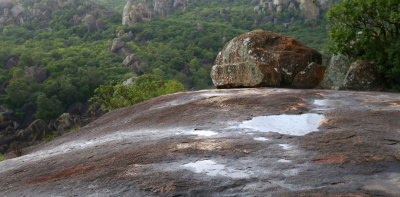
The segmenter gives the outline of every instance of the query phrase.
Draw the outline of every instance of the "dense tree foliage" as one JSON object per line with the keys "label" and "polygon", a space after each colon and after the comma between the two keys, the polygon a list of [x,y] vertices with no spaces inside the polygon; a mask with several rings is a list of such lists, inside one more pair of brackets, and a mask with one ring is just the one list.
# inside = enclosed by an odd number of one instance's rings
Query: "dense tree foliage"
{"label": "dense tree foliage", "polygon": [[89,99],[95,103],[101,104],[105,106],[106,110],[110,110],[133,105],[161,95],[184,91],[184,85],[176,80],[172,80],[164,81],[157,76],[148,74],[143,75],[135,78],[131,78],[132,82],[126,85],[119,83],[117,85],[113,85],[113,82],[107,85],[100,85],[100,87],[95,89],[95,96]]}
{"label": "dense tree foliage", "polygon": [[334,44],[331,49],[335,52],[339,52],[357,58],[363,58],[374,61],[379,65],[380,71],[384,74],[387,81],[393,88],[400,90],[400,1],[396,0],[343,0],[341,3],[337,4],[330,10],[328,14],[330,25],[330,36]]}

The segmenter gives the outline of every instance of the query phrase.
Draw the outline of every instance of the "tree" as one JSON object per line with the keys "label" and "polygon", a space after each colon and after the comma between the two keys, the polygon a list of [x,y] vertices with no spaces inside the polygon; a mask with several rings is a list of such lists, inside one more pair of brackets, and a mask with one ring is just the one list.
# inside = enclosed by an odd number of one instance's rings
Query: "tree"
{"label": "tree", "polygon": [[37,110],[34,116],[38,119],[42,119],[48,121],[53,118],[57,117],[65,110],[62,105],[61,101],[58,100],[57,96],[53,96],[49,99],[45,94],[41,94],[37,97],[36,102]]}
{"label": "tree", "polygon": [[400,62],[399,58],[400,32],[400,0],[345,0],[335,5],[328,13],[328,17],[330,25],[330,34],[331,40],[335,43],[331,46],[331,50],[336,53],[340,52],[351,57],[362,58],[374,61],[379,65],[379,69],[385,76],[388,83],[394,87],[400,85]]}
{"label": "tree", "polygon": [[184,91],[184,85],[176,80],[170,80],[165,82],[155,75],[145,74],[143,75],[132,79],[132,85],[125,85],[121,83],[114,86],[112,81],[107,85],[102,85],[95,90],[95,95],[89,100],[95,103],[104,105],[106,110],[111,110],[132,105],[136,104],[161,95]]}

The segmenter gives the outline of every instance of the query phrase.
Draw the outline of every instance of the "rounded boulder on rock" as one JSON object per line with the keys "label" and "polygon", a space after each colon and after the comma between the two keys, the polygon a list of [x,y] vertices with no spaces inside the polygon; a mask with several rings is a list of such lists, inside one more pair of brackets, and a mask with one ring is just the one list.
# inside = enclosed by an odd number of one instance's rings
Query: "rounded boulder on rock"
{"label": "rounded boulder on rock", "polygon": [[351,65],[344,79],[342,87],[339,89],[352,90],[358,90],[373,91],[379,90],[377,91],[384,89],[384,85],[381,81],[381,77],[378,72],[377,67],[374,63],[366,60],[358,60],[352,64]]}
{"label": "rounded boulder on rock", "polygon": [[228,42],[218,55],[211,71],[211,77],[216,88],[256,87],[269,86],[280,87],[315,88],[321,80],[324,74],[325,68],[321,66],[322,60],[321,54],[315,50],[305,46],[293,38],[269,31],[257,30],[239,36]]}

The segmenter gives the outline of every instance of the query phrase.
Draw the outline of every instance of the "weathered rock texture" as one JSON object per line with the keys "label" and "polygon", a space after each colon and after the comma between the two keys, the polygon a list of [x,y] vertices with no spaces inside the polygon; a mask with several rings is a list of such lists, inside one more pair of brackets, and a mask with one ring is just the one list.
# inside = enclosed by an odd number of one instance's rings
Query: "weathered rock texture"
{"label": "weathered rock texture", "polygon": [[[299,196],[370,197],[374,196],[397,197],[400,192],[400,133],[400,105],[399,94],[390,93],[319,90],[310,90],[253,88],[247,89],[213,90],[180,93],[159,97],[134,106],[110,112],[87,126],[42,145],[23,151],[24,156],[0,162],[0,196],[269,196],[290,197]],[[281,129],[295,130],[314,121],[294,122],[286,118],[286,117],[322,116],[314,128],[305,129],[305,135],[282,133]],[[272,125],[262,123],[266,117],[275,117],[278,127],[266,130]],[[263,127],[245,127],[249,121],[259,122]]]}
{"label": "weathered rock texture", "polygon": [[369,61],[362,60],[358,60],[352,64],[351,65],[344,79],[341,89],[356,90],[382,90],[384,86],[382,83],[382,78],[378,75],[377,65]]}
{"label": "weathered rock texture", "polygon": [[350,61],[348,57],[340,54],[331,57],[326,73],[324,75],[323,79],[319,85],[321,88],[328,89],[338,90],[343,84],[344,79],[349,69],[350,65]]}
{"label": "weathered rock texture", "polygon": [[322,58],[318,52],[303,45],[298,41],[290,37],[278,34],[268,31],[257,30],[237,37],[227,43],[217,57],[215,63],[211,71],[211,77],[215,86],[219,88],[248,87],[271,86],[278,86],[302,88],[313,88],[317,86],[322,78],[324,73],[324,67],[321,66]]}

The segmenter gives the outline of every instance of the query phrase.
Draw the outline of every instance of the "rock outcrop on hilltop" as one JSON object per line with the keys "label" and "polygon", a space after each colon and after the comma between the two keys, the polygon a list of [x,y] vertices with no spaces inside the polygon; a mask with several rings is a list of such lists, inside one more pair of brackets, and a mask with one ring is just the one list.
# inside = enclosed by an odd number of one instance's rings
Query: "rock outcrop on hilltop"
{"label": "rock outcrop on hilltop", "polygon": [[[258,14],[265,14],[265,18],[260,21],[255,22],[257,23],[264,22],[272,22],[281,24],[285,23],[286,26],[290,25],[292,21],[279,21],[274,15],[285,11],[294,12],[299,11],[302,17],[305,22],[311,22],[316,20],[320,17],[321,13],[326,11],[333,6],[333,2],[329,0],[316,0],[318,1],[310,0],[251,0],[246,6],[253,7],[254,12]],[[151,21],[153,16],[165,17],[170,14],[176,9],[187,10],[187,5],[193,1],[191,0],[158,0],[146,1],[128,0],[124,8],[122,18],[122,24],[131,26],[137,22],[144,21],[144,22]],[[220,9],[220,15],[230,14],[230,7]],[[228,1],[222,1],[228,5],[229,7]],[[232,3],[237,5],[237,1]],[[245,4],[248,2],[240,2]]]}
{"label": "rock outcrop on hilltop", "polygon": [[260,13],[267,12],[272,15],[276,13],[280,13],[285,10],[292,12],[300,11],[301,15],[306,22],[310,22],[316,20],[320,15],[322,11],[326,11],[333,6],[333,1],[327,0],[252,0],[252,4],[256,13]]}
{"label": "rock outcrop on hilltop", "polygon": [[251,87],[269,86],[280,87],[313,88],[317,86],[321,80],[323,76],[325,68],[321,66],[322,60],[321,54],[314,50],[305,46],[298,41],[290,37],[268,31],[256,30],[243,35],[239,36],[228,42],[216,58],[215,64],[212,68],[211,75],[215,87],[220,88]]}
{"label": "rock outcrop on hilltop", "polygon": [[175,9],[179,9],[186,10],[186,6],[192,1],[190,0],[154,0],[148,3],[145,1],[137,3],[137,0],[128,0],[124,7],[122,18],[122,25],[132,25],[138,22],[142,21],[146,22],[151,21],[154,15],[161,17],[165,17],[171,13]]}
{"label": "rock outcrop on hilltop", "polygon": [[321,90],[310,90],[254,88],[246,89],[212,90],[179,93],[160,97],[126,108],[110,112],[85,127],[42,145],[22,151],[23,156],[0,162],[0,196],[221,196],[378,196],[397,197],[400,192],[399,182],[400,176],[400,133],[400,105],[399,94],[389,93]]}
{"label": "rock outcrop on hilltop", "polygon": [[62,10],[68,7],[77,7],[77,10],[79,10],[78,14],[73,15],[69,21],[70,25],[77,25],[84,24],[88,26],[88,32],[94,32],[100,30],[104,28],[104,23],[100,17],[106,13],[97,7],[97,5],[93,3],[88,0],[82,3],[83,4],[79,4],[74,0],[41,0],[33,1],[31,6],[30,3],[21,1],[5,0],[0,0],[0,26],[13,25],[19,25],[31,21],[35,19],[39,21],[38,24],[38,28],[45,28],[49,27],[48,21],[52,18],[52,15],[55,10]]}

